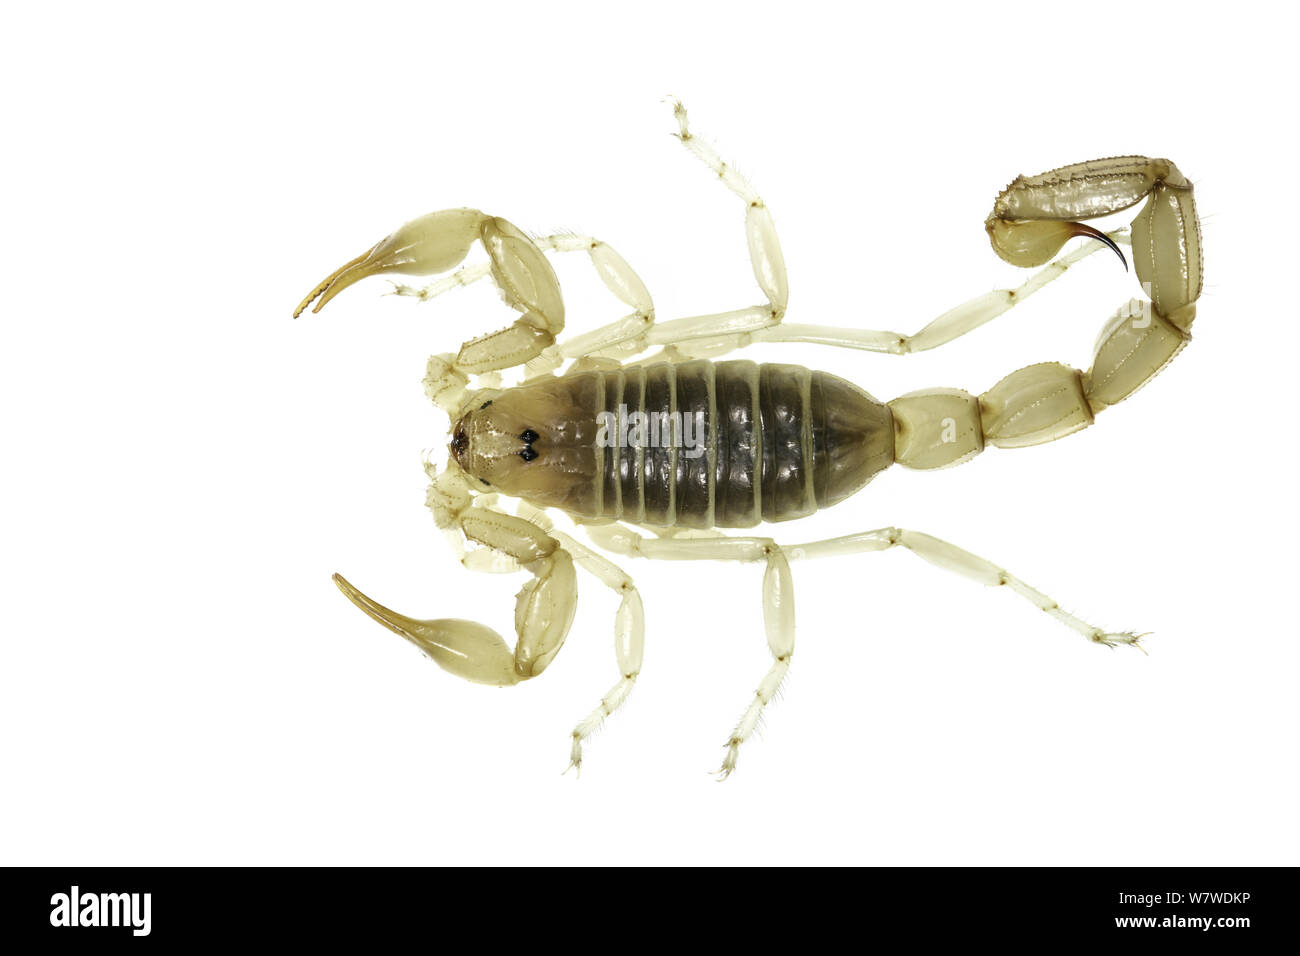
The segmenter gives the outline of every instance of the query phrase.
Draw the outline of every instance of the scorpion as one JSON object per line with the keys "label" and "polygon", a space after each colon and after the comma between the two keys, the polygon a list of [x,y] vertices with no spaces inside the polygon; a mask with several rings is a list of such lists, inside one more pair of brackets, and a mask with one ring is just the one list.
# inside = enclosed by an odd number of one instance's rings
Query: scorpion
{"label": "scorpion", "polygon": [[[982,295],[939,316],[914,334],[785,322],[789,282],[772,214],[746,179],[691,129],[682,103],[672,100],[678,140],[742,201],[750,262],[765,301],[754,307],[660,322],[645,284],[609,243],[583,235],[531,236],[504,219],[467,208],[438,211],[413,220],[328,276],[296,308],[318,311],[343,289],[373,274],[446,275],[423,289],[394,283],[393,293],[423,300],[489,276],[518,317],[510,326],[428,359],[424,390],[452,421],[448,460],[441,471],[426,459],[429,509],[471,570],[531,572],[515,602],[515,647],[482,623],[457,619],[416,620],[383,607],[336,573],[332,580],[357,607],[460,678],[489,685],[509,686],[542,674],[563,646],[576,610],[579,567],[620,596],[613,629],[618,680],[571,734],[569,769],[581,770],[584,741],[628,699],[643,666],[644,606],[631,577],[607,557],[554,527],[547,508],[566,513],[596,548],[619,557],[762,563],[763,622],[772,662],[727,740],[718,779],[725,779],[786,675],[796,646],[792,561],[901,549],[983,585],[1007,588],[1097,645],[1138,647],[1143,634],[1105,631],[1065,611],[1057,602],[990,561],[921,531],[887,527],[791,546],[759,533],[730,535],[722,531],[795,520],[849,498],[892,462],[914,470],[943,468],[968,461],[989,445],[1010,449],[1056,440],[1091,425],[1098,413],[1132,395],[1166,366],[1187,343],[1202,285],[1201,240],[1191,184],[1168,159],[1126,156],[1067,165],[1036,176],[1019,176],[999,194],[984,225],[996,255],[1015,266],[1038,269],[1023,285]],[[1129,246],[1146,299],[1133,299],[1104,324],[1087,371],[1047,362],[1016,370],[979,396],[952,388],[931,388],[882,402],[840,377],[794,365],[718,358],[756,343],[808,343],[900,355],[936,348],[998,317],[1090,254],[1108,247],[1128,266],[1120,245]],[[561,341],[566,309],[547,252],[585,252],[601,281],[631,312],[620,320]],[[1106,233],[1081,221],[1120,212],[1146,200],[1131,225]],[[488,263],[461,266],[476,240],[487,253]],[[500,373],[521,366],[520,384],[505,387]],[[1085,238],[1079,249],[1057,257],[1066,241]],[[519,499],[512,514],[503,507],[501,495]],[[702,425],[687,443],[687,423]]]}

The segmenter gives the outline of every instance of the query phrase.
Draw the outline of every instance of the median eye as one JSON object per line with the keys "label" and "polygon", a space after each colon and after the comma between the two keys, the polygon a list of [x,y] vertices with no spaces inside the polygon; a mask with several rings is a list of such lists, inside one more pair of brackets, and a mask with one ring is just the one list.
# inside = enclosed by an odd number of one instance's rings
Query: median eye
{"label": "median eye", "polygon": [[530,447],[527,447],[518,453],[521,458],[526,462],[530,462],[539,457],[539,454]]}
{"label": "median eye", "polygon": [[540,435],[531,429],[527,429],[519,436],[526,444],[530,444],[538,439]]}

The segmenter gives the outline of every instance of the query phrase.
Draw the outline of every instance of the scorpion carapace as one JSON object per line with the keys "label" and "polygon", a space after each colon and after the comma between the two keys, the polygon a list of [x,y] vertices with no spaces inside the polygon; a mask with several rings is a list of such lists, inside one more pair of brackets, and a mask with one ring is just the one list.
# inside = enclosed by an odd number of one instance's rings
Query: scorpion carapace
{"label": "scorpion carapace", "polygon": [[[469,680],[505,686],[538,675],[556,656],[574,619],[579,567],[621,595],[614,628],[619,680],[570,735],[570,766],[581,767],[583,741],[627,698],[641,670],[645,617],[637,589],[623,569],[555,527],[543,509],[562,510],[604,551],[648,559],[761,561],[764,625],[773,662],[725,745],[721,774],[726,777],[791,664],[795,632],[790,561],[904,548],[930,562],[990,586],[1004,586],[1097,644],[1138,646],[1139,633],[1106,631],[1065,612],[1057,603],[996,564],[929,535],[894,526],[791,546],[766,535],[729,536],[718,530],[796,519],[847,498],[892,462],[920,470],[964,462],[988,446],[1019,447],[1054,440],[1090,425],[1098,413],[1130,396],[1164,368],[1188,341],[1202,282],[1200,235],[1191,185],[1169,160],[1130,156],[1077,164],[1013,181],[998,197],[985,226],[995,252],[1013,265],[1041,268],[1021,287],[984,294],[939,316],[914,334],[788,323],[786,271],[772,216],[752,186],[690,130],[683,106],[674,104],[679,140],[744,202],[748,248],[764,303],[735,311],[658,322],[650,294],[638,275],[607,243],[582,235],[529,236],[507,221],[472,209],[447,210],[414,220],[329,276],[297,308],[320,307],[353,281],[375,274],[429,275],[455,269],[479,240],[489,262],[463,267],[422,290],[397,284],[395,293],[424,299],[489,276],[519,316],[512,325],[429,360],[425,385],[429,397],[452,417],[450,457],[441,472],[430,466],[429,504],[437,524],[473,546],[463,561],[475,569],[520,568],[533,575],[516,598],[514,647],[481,623],[454,619],[417,620],[390,611],[335,575],[336,584],[367,614],[420,647],[442,667]],[[845,380],[797,366],[714,360],[753,343],[806,342],[893,354],[928,350],[958,338],[1012,308],[1100,248],[1132,246],[1136,274],[1150,300],[1132,300],[1105,324],[1087,371],[1049,362],[1014,371],[981,395],[950,388],[923,389],[882,404]],[[561,341],[565,307],[547,252],[586,252],[602,282],[631,312],[618,321]],[[1130,226],[1103,232],[1080,221],[1110,215],[1146,201]],[[497,373],[522,364],[523,383],[505,388]],[[1086,242],[1063,256],[1057,253],[1075,236]],[[501,494],[519,500],[514,514],[504,511]],[[656,534],[643,536],[628,525],[650,527]]]}

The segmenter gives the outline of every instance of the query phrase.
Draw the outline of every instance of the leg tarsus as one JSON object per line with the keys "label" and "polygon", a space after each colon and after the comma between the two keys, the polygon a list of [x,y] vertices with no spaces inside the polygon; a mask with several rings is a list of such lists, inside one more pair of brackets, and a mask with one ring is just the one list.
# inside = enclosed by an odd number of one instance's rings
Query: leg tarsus
{"label": "leg tarsus", "polygon": [[726,781],[736,768],[740,746],[743,741],[733,736],[724,746],[727,752],[719,769],[713,772],[719,783]]}
{"label": "leg tarsus", "polygon": [[1140,642],[1142,638],[1149,636],[1152,632],[1137,633],[1130,631],[1105,633],[1099,632],[1091,638],[1094,642],[1113,649],[1121,645],[1131,646],[1145,655],[1149,654]]}
{"label": "leg tarsus", "polygon": [[571,736],[571,745],[570,760],[568,765],[562,773],[562,776],[567,774],[572,769],[575,773],[575,780],[580,779],[582,760],[582,754],[581,739],[577,730],[574,730]]}

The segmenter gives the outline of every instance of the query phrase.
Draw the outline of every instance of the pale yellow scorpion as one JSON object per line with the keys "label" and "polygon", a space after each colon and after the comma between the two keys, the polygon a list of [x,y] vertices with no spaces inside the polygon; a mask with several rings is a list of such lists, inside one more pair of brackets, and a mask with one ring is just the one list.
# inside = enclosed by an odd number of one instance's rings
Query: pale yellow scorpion
{"label": "pale yellow scorpion", "polygon": [[[1075,164],[1014,181],[998,195],[985,226],[996,254],[1018,267],[1044,267],[1018,289],[991,292],[947,312],[913,335],[785,322],[788,276],[770,211],[748,182],[689,129],[685,108],[674,101],[679,140],[743,201],[750,260],[765,303],[736,311],[657,322],[652,298],[637,274],[606,242],[577,235],[531,237],[505,219],[471,209],[442,210],[413,220],[324,279],[298,307],[318,310],[345,287],[374,274],[432,275],[459,267],[477,239],[490,261],[466,267],[422,290],[398,284],[396,293],[426,299],[489,275],[519,316],[511,326],[429,359],[425,390],[453,421],[449,461],[440,473],[430,464],[428,502],[438,526],[474,548],[461,554],[467,566],[481,570],[524,569],[534,575],[516,597],[514,649],[484,624],[455,619],[415,620],[381,606],[336,574],[337,586],[368,615],[413,643],[445,669],[467,680],[505,686],[540,675],[561,649],[576,611],[578,566],[622,596],[613,631],[619,680],[571,733],[570,767],[581,768],[583,741],[628,698],[643,665],[644,613],[637,589],[624,570],[553,526],[543,508],[565,511],[601,549],[634,558],[762,562],[764,625],[773,663],[728,739],[720,774],[725,779],[786,674],[796,645],[791,560],[902,548],[988,586],[1005,586],[1096,644],[1137,646],[1141,634],[1104,631],[1066,612],[1054,600],[987,560],[919,531],[888,527],[791,547],[764,535],[729,536],[715,530],[797,519],[846,499],[892,463],[928,470],[962,463],[988,446],[1019,447],[1055,440],[1092,424],[1096,413],[1127,398],[1163,369],[1187,342],[1202,284],[1200,232],[1191,185],[1170,160],[1128,156]],[[1046,362],[1015,371],[978,397],[956,389],[926,389],[882,403],[843,379],[799,366],[715,359],[756,342],[802,342],[896,354],[927,350],[953,340],[998,316],[1091,253],[1108,246],[1124,259],[1118,244],[1131,245],[1136,273],[1149,298],[1123,306],[1103,328],[1088,371]],[[559,342],[566,321],[561,291],[545,252],[585,251],[605,285],[632,310],[625,318]],[[1147,200],[1131,226],[1106,234],[1079,221],[1119,212]],[[522,384],[504,388],[497,372],[524,365]],[[1089,240],[1070,254],[1052,259],[1072,236]],[[516,514],[501,510],[500,494],[521,499]]]}

